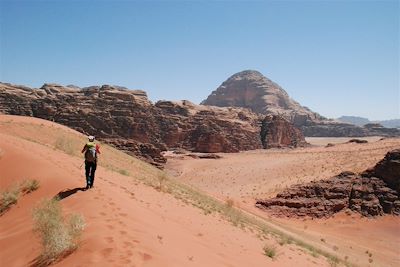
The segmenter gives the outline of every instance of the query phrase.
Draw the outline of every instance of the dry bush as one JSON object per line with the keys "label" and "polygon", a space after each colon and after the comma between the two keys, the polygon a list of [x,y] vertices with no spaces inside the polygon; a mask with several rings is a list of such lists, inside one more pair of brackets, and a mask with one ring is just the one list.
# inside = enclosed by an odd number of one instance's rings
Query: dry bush
{"label": "dry bush", "polygon": [[40,236],[43,250],[37,261],[37,265],[43,266],[48,265],[69,254],[77,248],[80,235],[85,226],[84,220],[82,216],[78,214],[71,215],[68,219],[62,216],[62,210],[59,201],[54,199],[43,199],[33,211],[34,227],[35,232]]}
{"label": "dry bush", "polygon": [[265,255],[273,259],[276,257],[276,247],[267,245],[266,244],[263,248],[264,254]]}
{"label": "dry bush", "polygon": [[74,140],[66,136],[61,136],[57,138],[55,142],[55,148],[64,152],[68,154],[69,155],[74,155],[77,153],[77,149],[74,146]]}
{"label": "dry bush", "polygon": [[1,193],[0,206],[0,215],[2,214],[9,209],[12,205],[16,204],[20,196],[20,188],[17,186],[15,186],[10,189]]}
{"label": "dry bush", "polygon": [[16,185],[14,185],[9,189],[1,193],[0,204],[0,215],[7,211],[10,207],[18,202],[18,199],[22,196],[20,195],[28,194],[38,189],[39,187],[39,182],[36,180],[32,180],[28,179]]}
{"label": "dry bush", "polygon": [[126,176],[130,176],[130,174],[127,170],[123,169],[119,169],[116,171],[122,175]]}
{"label": "dry bush", "polygon": [[40,185],[38,180],[32,179],[34,180],[28,179],[23,181],[20,186],[22,193],[27,194],[28,194],[38,189]]}
{"label": "dry bush", "polygon": [[157,179],[158,177],[159,186],[158,184],[158,189],[161,191],[163,191],[163,189],[165,182],[167,179],[167,175],[163,172],[159,174],[158,173]]}

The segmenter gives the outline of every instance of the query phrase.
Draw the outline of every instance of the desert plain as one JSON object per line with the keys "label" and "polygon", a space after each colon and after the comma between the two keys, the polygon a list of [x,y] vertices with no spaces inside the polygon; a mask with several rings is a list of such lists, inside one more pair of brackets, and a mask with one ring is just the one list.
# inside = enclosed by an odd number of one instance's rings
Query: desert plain
{"label": "desert plain", "polygon": [[[41,199],[59,196],[64,214],[81,213],[85,219],[85,226],[78,248],[71,254],[55,262],[54,266],[325,266],[399,266],[399,218],[390,215],[369,219],[348,211],[340,213],[329,219],[293,218],[278,218],[256,208],[254,204],[257,199],[273,196],[282,189],[293,184],[328,178],[344,170],[359,172],[372,166],[384,156],[387,151],[400,147],[400,139],[371,137],[366,144],[349,144],[340,140],[332,147],[325,147],[326,142],[333,143],[334,139],[307,139],[312,146],[304,148],[248,151],[239,153],[221,153],[219,159],[200,159],[192,155],[167,152],[168,162],[164,172],[107,145],[101,144],[102,153],[93,190],[82,190],[85,184],[80,151],[85,141],[85,136],[67,127],[44,120],[19,116],[0,115],[0,180],[1,190],[5,190],[23,179],[32,178],[39,181],[41,187],[36,191],[20,197],[17,203],[0,216],[0,258],[2,266],[36,266],[41,249],[40,239],[34,231],[32,212]],[[266,229],[277,229],[284,237],[265,231],[261,233],[245,223],[235,223],[232,216],[247,216]],[[265,248],[274,248],[274,257],[267,256]],[[328,252],[328,257],[321,255],[320,251]]]}

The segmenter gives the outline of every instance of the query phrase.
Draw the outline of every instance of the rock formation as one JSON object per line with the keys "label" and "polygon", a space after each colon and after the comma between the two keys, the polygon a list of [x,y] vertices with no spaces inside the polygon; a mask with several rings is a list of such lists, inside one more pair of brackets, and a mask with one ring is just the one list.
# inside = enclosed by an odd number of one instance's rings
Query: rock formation
{"label": "rock formation", "polygon": [[[98,139],[113,145],[120,149],[134,154],[156,165],[164,163],[165,159],[159,152],[169,149],[185,149],[190,151],[211,153],[218,152],[234,152],[262,148],[260,137],[260,116],[246,109],[240,108],[225,108],[196,105],[188,101],[160,101],[154,104],[149,101],[145,92],[140,90],[131,90],[121,87],[107,85],[86,87],[81,89],[75,86],[66,87],[55,84],[45,84],[39,89],[33,89],[23,86],[0,83],[0,113],[16,115],[32,116],[54,121],[63,124],[86,134],[95,135]],[[274,140],[274,145],[286,146],[304,142],[304,138],[300,136],[291,136],[297,140],[289,140],[289,136],[281,137],[272,136],[270,132],[268,140]],[[281,129],[277,134],[285,134],[281,120],[280,125],[275,127],[273,122],[269,127]],[[279,145],[279,140],[285,142]]]}
{"label": "rock formation", "polygon": [[367,127],[361,127],[346,123],[327,119],[306,107],[302,106],[297,102],[290,98],[286,91],[277,84],[264,76],[259,71],[250,70],[246,70],[233,75],[224,82],[201,103],[207,105],[225,107],[242,107],[247,108],[258,114],[269,115],[278,115],[283,117],[297,127],[300,128],[305,136],[317,136],[332,137],[349,136],[353,137],[360,136],[380,135],[389,136],[400,136],[400,129],[377,128],[371,129]]}
{"label": "rock formation", "polygon": [[400,215],[400,150],[398,149],[387,153],[384,159],[378,163],[375,167],[359,175],[351,172],[344,172],[330,179],[311,183],[304,185],[295,185],[281,193],[272,199],[256,201],[256,206],[270,211],[274,214],[280,216],[307,216],[320,218],[332,216],[335,213],[347,208],[360,213],[365,216],[376,216],[386,214]]}
{"label": "rock formation", "polygon": [[278,148],[283,146],[286,147],[295,147],[304,146],[307,144],[301,131],[283,118],[279,116],[275,115],[267,115],[262,122],[260,136],[261,134],[261,141],[263,145],[263,148]]}
{"label": "rock formation", "polygon": [[313,121],[323,119],[320,115],[301,105],[289,97],[286,91],[277,84],[267,78],[257,71],[251,70],[246,70],[233,75],[224,82],[214,91],[200,104],[225,107],[231,106],[248,108],[254,112],[261,114],[281,115],[296,126],[302,126],[308,121]]}

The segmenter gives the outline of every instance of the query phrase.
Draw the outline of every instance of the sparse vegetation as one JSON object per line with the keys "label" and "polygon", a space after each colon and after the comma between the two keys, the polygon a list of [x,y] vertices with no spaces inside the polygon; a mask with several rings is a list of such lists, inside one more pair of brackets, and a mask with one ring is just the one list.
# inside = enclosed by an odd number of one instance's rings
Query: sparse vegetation
{"label": "sparse vegetation", "polygon": [[329,256],[328,258],[327,256],[328,262],[330,265],[330,266],[334,267],[338,266],[339,262],[340,263],[339,259],[335,256]]}
{"label": "sparse vegetation", "polygon": [[71,216],[65,219],[62,215],[62,210],[58,200],[54,199],[43,199],[33,211],[34,227],[35,232],[40,236],[43,250],[37,261],[37,265],[42,266],[48,265],[67,255],[76,249],[78,245],[79,236],[84,228],[85,224],[82,216],[78,214],[71,215]]}
{"label": "sparse vegetation", "polygon": [[1,193],[0,213],[0,215],[2,214],[9,209],[12,205],[16,204],[20,196],[20,191],[19,187],[15,186],[14,187],[8,190]]}
{"label": "sparse vegetation", "polygon": [[39,187],[39,183],[37,180],[33,180],[27,179],[16,185],[14,185],[9,189],[1,193],[0,206],[0,215],[1,215],[9,209],[13,205],[17,203],[19,198],[22,196],[20,195],[28,194],[38,189]]}
{"label": "sparse vegetation", "polygon": [[265,255],[273,259],[276,257],[276,247],[267,245],[266,244],[263,248],[264,254]]}
{"label": "sparse vegetation", "polygon": [[163,187],[165,182],[167,179],[167,175],[163,172],[161,173],[157,176],[158,178],[159,186],[158,184],[158,189],[161,191],[163,191]]}
{"label": "sparse vegetation", "polygon": [[24,180],[21,184],[21,189],[22,193],[27,194],[28,194],[38,189],[40,185],[38,180],[32,179],[34,180],[28,179],[26,180]]}
{"label": "sparse vegetation", "polygon": [[57,138],[55,142],[55,148],[64,152],[68,154],[69,155],[74,156],[77,152],[78,149],[74,147],[74,140],[64,135]]}
{"label": "sparse vegetation", "polygon": [[123,169],[119,169],[116,171],[122,175],[126,176],[130,176],[129,172],[127,170]]}

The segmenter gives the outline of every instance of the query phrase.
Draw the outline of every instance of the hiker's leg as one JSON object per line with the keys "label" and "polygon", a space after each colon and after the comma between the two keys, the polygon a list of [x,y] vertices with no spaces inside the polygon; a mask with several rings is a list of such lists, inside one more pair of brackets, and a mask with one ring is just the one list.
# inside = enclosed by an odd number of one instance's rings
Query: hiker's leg
{"label": "hiker's leg", "polygon": [[88,188],[90,185],[90,173],[91,165],[90,163],[85,161],[85,171],[87,186]]}
{"label": "hiker's leg", "polygon": [[95,162],[93,163],[92,164],[91,168],[91,172],[90,176],[91,180],[90,186],[93,187],[94,183],[95,173],[97,167],[97,163]]}

